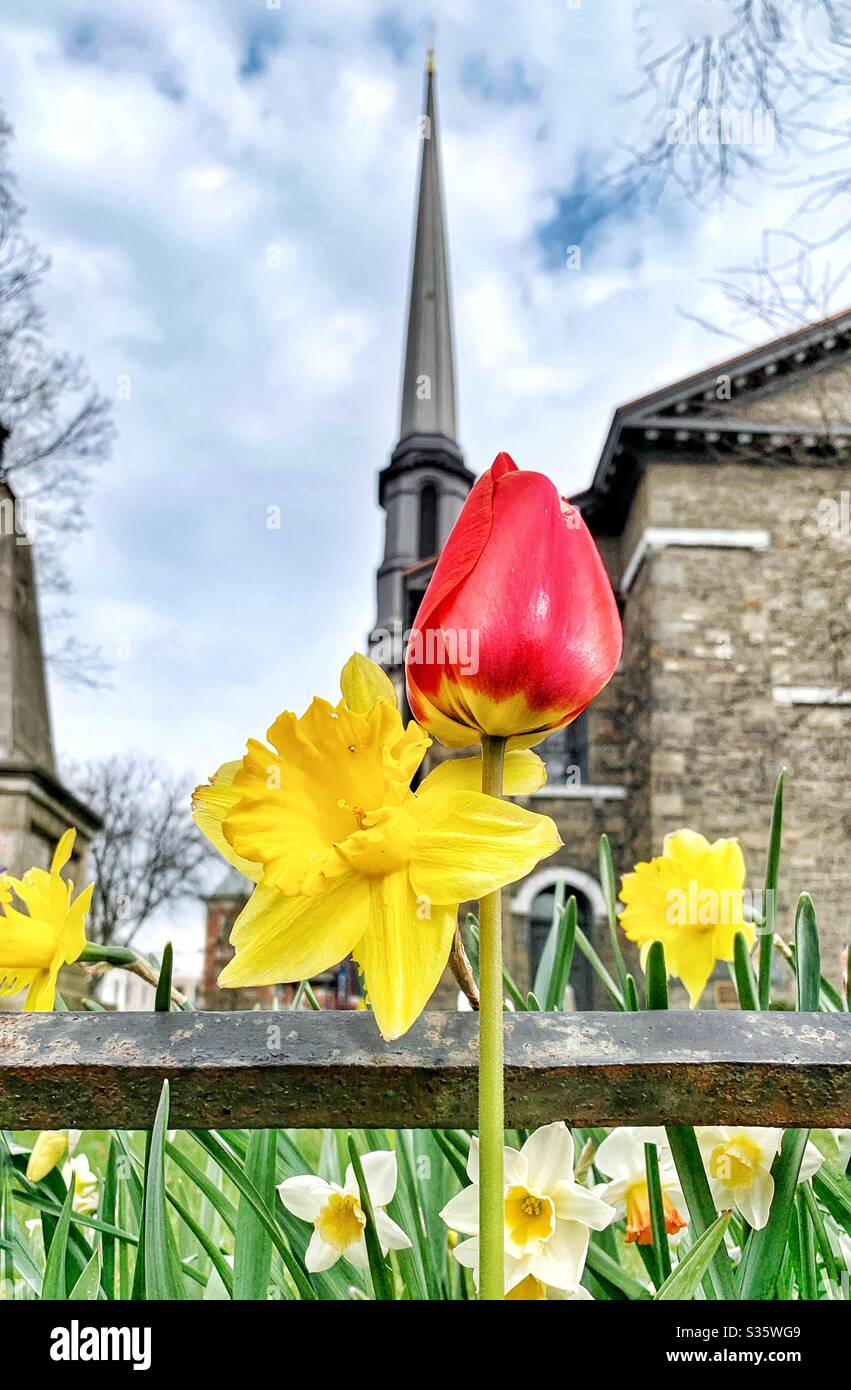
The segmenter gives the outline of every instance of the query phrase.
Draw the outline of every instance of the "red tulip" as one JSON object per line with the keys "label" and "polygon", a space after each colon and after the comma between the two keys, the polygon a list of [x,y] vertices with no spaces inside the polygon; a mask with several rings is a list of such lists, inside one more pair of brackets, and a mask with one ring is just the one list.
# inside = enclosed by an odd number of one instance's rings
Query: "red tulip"
{"label": "red tulip", "polygon": [[530,746],[576,718],[609,681],[617,666],[622,647],[622,628],[610,582],[592,537],[578,511],[558,493],[552,482],[542,474],[522,470],[503,452],[473,488],[439,558],[410,634],[406,660],[408,699],[416,720],[448,746],[461,747],[478,742],[483,734],[508,737]]}

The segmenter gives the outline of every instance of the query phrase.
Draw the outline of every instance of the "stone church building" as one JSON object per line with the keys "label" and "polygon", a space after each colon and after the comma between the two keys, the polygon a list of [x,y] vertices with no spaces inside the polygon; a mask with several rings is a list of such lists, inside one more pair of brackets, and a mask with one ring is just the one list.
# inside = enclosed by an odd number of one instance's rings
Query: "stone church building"
{"label": "stone church building", "polygon": [[[814,898],[822,931],[824,972],[838,982],[842,947],[849,937],[845,905],[851,891],[851,523],[848,407],[851,399],[851,317],[851,310],[755,349],[618,408],[590,487],[574,498],[597,541],[621,608],[625,640],[622,662],[610,685],[579,720],[538,747],[548,766],[548,785],[524,803],[557,819],[564,845],[556,855],[506,894],[506,963],[521,987],[530,988],[551,921],[557,887],[577,896],[580,923],[605,957],[608,934],[597,866],[599,836],[608,833],[618,874],[661,851],[664,834],[687,826],[714,838],[736,836],[744,847],[750,889],[762,885],[774,785],[780,767],[788,768],[778,930],[790,938],[797,895],[806,888]],[[458,446],[450,284],[434,70],[430,60],[426,77],[399,440],[378,480],[378,497],[386,518],[384,555],[377,573],[377,613],[369,649],[390,673],[404,699],[403,644],[441,548],[475,479]],[[245,895],[231,873],[208,903],[208,1007],[244,1006],[212,983],[228,952],[227,935]],[[605,1007],[605,997],[579,952],[572,973],[576,1007]],[[727,1002],[729,972],[722,966],[704,995],[704,1007]],[[457,992],[448,972],[434,1003],[452,1008]],[[552,472],[556,457],[517,462]],[[350,1001],[351,976],[342,976],[340,1004]],[[325,1002],[338,998],[329,980]]]}
{"label": "stone church building", "polygon": [[[788,767],[779,931],[789,937],[797,894],[806,888],[814,897],[822,930],[825,972],[838,980],[851,882],[851,525],[848,409],[851,402],[851,311],[731,359],[617,409],[591,487],[573,499],[600,547],[622,612],[625,640],[622,662],[610,685],[579,720],[538,747],[548,766],[548,785],[524,804],[551,814],[560,826],[564,848],[506,895],[511,907],[506,944],[507,963],[521,987],[529,987],[549,928],[557,884],[577,896],[581,922],[605,954],[607,930],[597,867],[599,836],[608,833],[618,873],[661,851],[664,834],[687,825],[711,838],[738,836],[748,865],[749,888],[762,883],[774,785],[779,768]],[[370,645],[402,689],[403,644],[437,557],[474,480],[458,445],[450,286],[433,63],[428,65],[398,444],[379,476],[379,501],[386,514],[385,550],[377,578],[377,618]],[[573,981],[576,1006],[604,1005],[587,964],[577,953]],[[703,1003],[723,1002],[727,971],[723,968]],[[520,465],[551,471],[554,459],[520,459]]]}

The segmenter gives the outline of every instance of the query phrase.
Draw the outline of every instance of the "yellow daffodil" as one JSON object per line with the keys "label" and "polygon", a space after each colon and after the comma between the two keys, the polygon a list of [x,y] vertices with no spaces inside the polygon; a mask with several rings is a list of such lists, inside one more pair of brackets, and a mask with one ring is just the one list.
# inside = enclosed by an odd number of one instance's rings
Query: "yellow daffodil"
{"label": "yellow daffodil", "polygon": [[[507,1146],[504,1151],[504,1222],[505,1288],[507,1296],[531,1275],[536,1283],[526,1284],[524,1293],[515,1295],[519,1299],[533,1299],[538,1285],[574,1295],[580,1283],[592,1230],[603,1230],[615,1218],[614,1208],[574,1180],[574,1140],[563,1121],[536,1129],[519,1151]],[[474,1270],[474,1278],[478,1284],[479,1254],[479,1141],[473,1138],[466,1171],[472,1183],[450,1200],[439,1214],[450,1228],[474,1238],[458,1244],[453,1253],[459,1263]]]}
{"label": "yellow daffodil", "polygon": [[66,1162],[63,1168],[63,1177],[67,1187],[73,1188],[72,1204],[74,1211],[84,1215],[92,1215],[98,1208],[98,1177],[91,1168],[86,1154],[80,1154]]}
{"label": "yellow daffodil", "polygon": [[30,1154],[26,1171],[26,1178],[33,1183],[39,1182],[50,1173],[63,1158],[66,1152],[73,1153],[80,1134],[80,1130],[61,1130],[57,1131],[42,1131],[38,1136]]}
{"label": "yellow daffodil", "polygon": [[711,844],[703,835],[684,829],[665,837],[662,856],[638,864],[634,871],[623,876],[620,921],[627,938],[640,946],[642,966],[654,940],[663,942],[668,973],[681,979],[688,992],[691,1008],[697,1007],[716,962],[733,960],[735,934],[742,930],[750,946],[754,940],[754,926],[744,920],[746,870],[738,840],[720,839]]}
{"label": "yellow daffodil", "polygon": [[[328,1270],[342,1257],[359,1270],[369,1268],[365,1237],[366,1219],[360,1204],[358,1187],[353,1168],[348,1165],[343,1186],[327,1182],[313,1175],[291,1177],[280,1183],[277,1190],[285,1207],[298,1218],[313,1224],[314,1230],[305,1255],[305,1266],[311,1274]],[[373,1209],[376,1229],[382,1252],[411,1248],[411,1241],[383,1209],[394,1197],[397,1181],[396,1155],[391,1151],[372,1151],[361,1158],[364,1180]]]}
{"label": "yellow daffodil", "polygon": [[[229,861],[253,879],[257,886],[230,935],[236,954],[218,979],[225,988],[309,979],[353,953],[364,976],[369,999],[382,1035],[391,1040],[405,1032],[421,1012],[447,964],[460,902],[490,893],[521,877],[562,843],[552,820],[480,793],[481,759],[467,758],[442,763],[412,792],[410,784],[431,741],[415,723],[403,726],[390,679],[371,661],[355,655],[340,677],[343,699],[335,706],[316,698],[302,718],[283,712],[267,732],[272,748],[250,739],[244,759],[224,765],[192,798],[197,823]],[[540,758],[524,749],[508,755],[505,788],[510,795],[533,790],[545,780]]]}
{"label": "yellow daffodil", "polygon": [[[781,1145],[783,1132],[780,1128],[731,1127],[705,1127],[694,1130],[705,1165],[710,1187],[717,1209],[721,1211],[735,1207],[754,1230],[762,1229],[767,1223],[774,1192],[774,1181],[770,1169]],[[813,1143],[807,1142],[797,1182],[807,1181],[825,1160]]]}
{"label": "yellow daffodil", "polygon": [[[626,1241],[652,1245],[653,1236],[647,1180],[644,1144],[656,1140],[646,1140],[644,1131],[624,1127],[613,1131],[602,1141],[595,1155],[595,1166],[611,1180],[594,1188],[600,1198],[615,1208],[618,1217],[626,1219]],[[663,1144],[659,1156],[659,1173],[667,1235],[674,1235],[686,1226],[685,1201],[669,1149]]]}
{"label": "yellow daffodil", "polygon": [[[94,885],[89,885],[72,901],[73,885],[63,879],[61,871],[69,861],[76,836],[75,829],[69,829],[62,835],[54,853],[50,871],[32,867],[20,880],[8,874],[0,875],[0,994],[15,994],[27,986],[26,1010],[50,1011],[54,1006],[58,973],[61,967],[77,960],[86,948],[85,919],[90,907]],[[26,907],[28,916],[13,905],[15,897]]]}

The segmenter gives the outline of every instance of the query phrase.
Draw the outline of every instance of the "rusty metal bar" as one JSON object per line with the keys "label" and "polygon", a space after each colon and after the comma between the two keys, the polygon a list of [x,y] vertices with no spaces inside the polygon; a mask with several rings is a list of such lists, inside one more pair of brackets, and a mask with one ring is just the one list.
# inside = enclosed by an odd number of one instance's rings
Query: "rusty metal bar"
{"label": "rusty metal bar", "polygon": [[[175,1127],[475,1127],[476,1119],[477,1018],[473,1014],[429,1013],[397,1042],[383,1043],[369,1013],[258,1012],[0,1014],[0,1126],[7,1128],[150,1128],[164,1078],[171,1086],[171,1124]],[[652,1013],[506,1014],[506,1113],[509,1126],[532,1127],[559,1118],[578,1125],[743,1123],[766,1126],[851,1127],[851,1015],[676,1011]]]}

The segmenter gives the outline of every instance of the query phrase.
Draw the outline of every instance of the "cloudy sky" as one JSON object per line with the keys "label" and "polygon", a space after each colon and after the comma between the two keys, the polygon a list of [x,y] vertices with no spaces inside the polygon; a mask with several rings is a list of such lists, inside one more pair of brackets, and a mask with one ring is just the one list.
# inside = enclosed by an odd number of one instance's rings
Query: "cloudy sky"
{"label": "cloudy sky", "polygon": [[[659,6],[623,0],[539,0],[533,5],[477,0],[232,0],[3,1],[0,23],[0,90],[16,136],[12,154],[31,233],[53,260],[43,297],[57,345],[84,354],[100,388],[115,399],[116,447],[91,490],[88,530],[69,555],[80,637],[101,646],[112,667],[110,689],[93,694],[55,684],[52,695],[58,749],[77,758],[134,747],[200,779],[265,728],[281,707],[301,708],[315,691],[333,696],[340,664],[364,639],[373,618],[373,575],[383,544],[375,477],[395,442],[424,49],[436,45],[455,316],[461,444],[477,472],[504,448],[522,465],[549,472],[565,492],[588,482],[614,405],[727,354],[730,346],[682,317],[683,307],[722,321],[728,312],[706,277],[758,255],[762,228],[782,222],[797,195],[755,174],[704,213],[671,191],[652,209],[639,207],[602,179],[637,133],[641,110],[623,99],[636,82],[638,51],[717,26],[722,0]],[[568,245],[581,246],[581,271],[564,267]],[[273,507],[280,507],[280,530],[266,525]]]}

